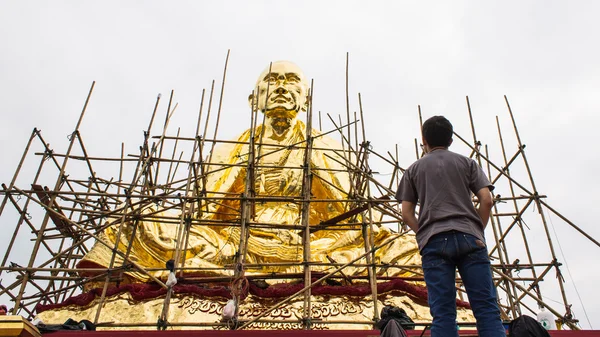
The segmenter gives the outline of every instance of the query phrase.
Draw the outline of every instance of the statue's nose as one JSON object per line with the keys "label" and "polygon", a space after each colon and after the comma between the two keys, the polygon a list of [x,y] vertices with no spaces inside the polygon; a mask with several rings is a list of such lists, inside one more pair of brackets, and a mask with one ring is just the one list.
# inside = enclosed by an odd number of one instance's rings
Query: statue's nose
{"label": "statue's nose", "polygon": [[276,91],[275,89],[275,93],[279,94],[283,94],[287,93],[287,89],[284,87],[282,82],[280,82],[281,84],[277,86]]}

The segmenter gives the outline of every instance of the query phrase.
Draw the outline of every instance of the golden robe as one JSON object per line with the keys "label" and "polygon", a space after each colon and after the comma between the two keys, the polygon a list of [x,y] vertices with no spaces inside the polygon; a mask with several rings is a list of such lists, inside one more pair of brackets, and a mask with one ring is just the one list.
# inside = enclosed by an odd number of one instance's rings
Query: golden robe
{"label": "golden robe", "polygon": [[[247,269],[246,274],[281,273],[302,273],[303,247],[302,230],[260,227],[265,224],[300,225],[303,167],[305,151],[306,125],[299,120],[280,141],[261,135],[262,127],[256,127],[254,155],[258,158],[254,176],[254,197],[271,197],[278,200],[261,200],[253,203],[245,263],[259,265]],[[206,182],[206,195],[212,202],[200,203],[194,214],[194,221],[189,230],[189,236],[184,257],[185,274],[217,275],[232,275],[234,271],[222,267],[234,263],[240,240],[240,197],[245,189],[251,130],[247,130],[234,142],[218,147],[209,166]],[[311,227],[350,210],[351,204],[344,201],[351,187],[341,144],[313,129],[313,146],[310,162],[312,177],[310,210],[309,221]],[[175,256],[178,221],[163,221],[166,215],[178,220],[182,209],[159,212],[152,206],[144,209],[136,230],[133,222],[124,223],[118,250],[126,252],[131,239],[130,259],[146,269],[158,268],[163,270],[151,271],[154,276],[164,279],[168,274],[164,263]],[[310,234],[311,262],[346,263],[366,253],[360,225],[343,225],[349,220],[355,223],[363,219],[360,215],[340,223],[346,230],[320,229]],[[379,224],[373,223],[372,245],[376,246],[395,235],[394,242],[376,251],[375,263],[410,265],[421,265],[414,234],[399,235]],[[112,250],[97,242],[80,263],[80,267],[109,265]],[[118,226],[111,226],[100,237],[113,245],[116,240]],[[365,267],[348,267],[342,271],[347,275],[366,275]],[[127,274],[139,281],[148,282],[148,275],[130,269]],[[401,269],[388,269],[386,276],[412,276]],[[333,266],[313,265],[311,271],[331,271]],[[124,260],[117,255],[115,266],[121,266]],[[363,258],[356,263],[365,264],[367,260]]]}

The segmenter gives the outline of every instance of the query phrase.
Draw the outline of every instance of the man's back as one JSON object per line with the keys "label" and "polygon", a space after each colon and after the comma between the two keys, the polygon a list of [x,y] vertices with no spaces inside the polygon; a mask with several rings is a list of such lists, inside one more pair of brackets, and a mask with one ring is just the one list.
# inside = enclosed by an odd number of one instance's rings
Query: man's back
{"label": "man's back", "polygon": [[421,205],[419,216],[419,229],[417,233],[417,239],[420,247],[424,247],[431,236],[445,231],[454,230],[471,234],[483,241],[484,239],[482,222],[473,205],[471,195],[483,187],[490,186],[489,182],[478,165],[474,160],[444,149],[435,149],[416,162],[408,168],[398,190],[397,197],[400,200],[415,202],[419,201]]}

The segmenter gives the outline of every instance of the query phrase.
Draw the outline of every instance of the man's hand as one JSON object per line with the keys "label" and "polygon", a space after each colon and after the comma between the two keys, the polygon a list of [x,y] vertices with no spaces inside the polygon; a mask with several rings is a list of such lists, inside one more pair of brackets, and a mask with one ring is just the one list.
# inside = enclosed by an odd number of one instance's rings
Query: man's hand
{"label": "man's hand", "polygon": [[419,227],[418,225],[418,221],[415,215],[416,204],[412,202],[406,201],[402,201],[402,217],[404,221],[404,223],[408,225],[415,233],[417,232]]}
{"label": "man's hand", "polygon": [[479,207],[476,209],[482,221],[484,230],[487,225],[491,213],[491,209],[493,205],[493,201],[491,193],[487,186],[482,188],[476,193],[479,203]]}

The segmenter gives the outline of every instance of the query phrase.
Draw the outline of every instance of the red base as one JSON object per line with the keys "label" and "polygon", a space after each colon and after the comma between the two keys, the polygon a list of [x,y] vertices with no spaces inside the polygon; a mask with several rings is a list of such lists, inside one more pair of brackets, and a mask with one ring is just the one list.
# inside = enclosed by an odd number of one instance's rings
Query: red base
{"label": "red base", "polygon": [[[378,337],[381,333],[377,330],[267,330],[245,330],[227,331],[205,330],[166,330],[164,331],[60,331],[51,333],[52,337],[73,337],[77,336],[96,337],[195,337],[199,336],[206,337]],[[551,337],[600,337],[600,330],[582,330],[578,331],[566,330],[555,330],[550,332]],[[459,330],[459,335],[463,337],[473,337],[477,336],[477,330]],[[410,337],[418,337],[422,335],[422,330],[409,330],[406,334]],[[431,336],[428,330],[423,336]]]}

